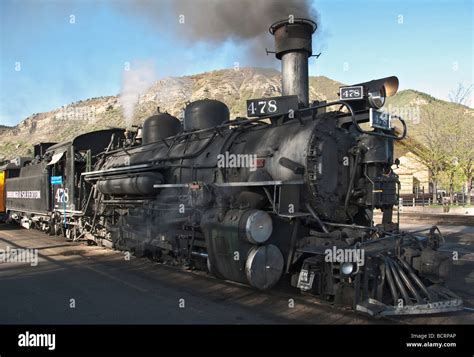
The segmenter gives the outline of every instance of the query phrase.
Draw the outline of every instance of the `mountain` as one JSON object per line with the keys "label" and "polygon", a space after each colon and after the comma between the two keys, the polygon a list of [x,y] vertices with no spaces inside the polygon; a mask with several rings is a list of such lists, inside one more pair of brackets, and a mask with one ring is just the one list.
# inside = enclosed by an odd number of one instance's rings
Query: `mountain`
{"label": "mountain", "polygon": [[[252,98],[278,96],[281,92],[281,73],[273,69],[255,68],[242,68],[237,70],[231,69],[220,70],[188,76],[167,78],[156,81],[140,98],[135,110],[133,125],[141,124],[145,118],[156,112],[158,106],[162,112],[166,111],[180,118],[187,102],[207,98],[222,100],[230,107],[231,117],[246,116],[246,100]],[[33,114],[13,127],[0,126],[0,160],[30,154],[34,144],[41,142],[60,142],[89,131],[112,127],[125,127],[119,96],[107,96],[78,101],[49,112]],[[417,129],[416,124],[418,118],[426,107],[433,108],[441,120],[447,112],[465,116],[467,120],[474,120],[474,109],[439,100],[426,94],[412,90],[405,90],[388,99],[386,107],[391,112],[395,111],[405,118],[406,111],[409,115],[408,125],[411,133],[416,133]],[[310,77],[310,100],[337,100],[340,83],[323,76]]]}

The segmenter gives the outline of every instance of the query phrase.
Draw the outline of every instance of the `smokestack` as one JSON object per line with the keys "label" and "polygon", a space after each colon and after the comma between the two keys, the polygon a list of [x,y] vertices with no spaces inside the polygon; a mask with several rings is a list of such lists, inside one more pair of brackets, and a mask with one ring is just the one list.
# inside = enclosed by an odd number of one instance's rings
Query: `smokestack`
{"label": "smokestack", "polygon": [[282,95],[297,95],[300,103],[307,107],[309,103],[309,86],[308,59],[312,54],[312,34],[316,31],[317,25],[313,20],[298,18],[291,20],[284,20],[274,23],[269,29],[270,33],[275,36],[275,54],[282,64]]}

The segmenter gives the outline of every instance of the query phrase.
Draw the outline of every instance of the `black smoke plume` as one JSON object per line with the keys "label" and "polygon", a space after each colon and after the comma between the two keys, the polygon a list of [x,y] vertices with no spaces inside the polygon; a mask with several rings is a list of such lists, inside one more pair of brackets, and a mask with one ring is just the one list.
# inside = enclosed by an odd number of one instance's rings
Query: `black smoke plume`
{"label": "black smoke plume", "polygon": [[119,3],[127,14],[135,15],[138,13],[143,20],[160,31],[175,31],[187,45],[192,45],[198,42],[202,42],[212,45],[218,46],[229,40],[245,45],[247,54],[252,58],[265,57],[265,48],[273,49],[273,41],[268,32],[269,26],[276,21],[287,19],[291,16],[295,18],[302,17],[312,19],[319,23],[319,16],[309,0],[134,0]]}

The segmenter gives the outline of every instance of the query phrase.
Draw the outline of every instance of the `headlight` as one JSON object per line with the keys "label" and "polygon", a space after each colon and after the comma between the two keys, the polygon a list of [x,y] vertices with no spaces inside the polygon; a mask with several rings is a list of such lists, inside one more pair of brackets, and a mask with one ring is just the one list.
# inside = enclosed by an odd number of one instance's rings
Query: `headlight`
{"label": "headlight", "polygon": [[340,87],[340,100],[346,101],[350,102],[351,107],[357,111],[365,110],[369,108],[379,109],[386,103],[386,98],[395,95],[398,90],[399,82],[397,77],[393,76],[349,86]]}
{"label": "headlight", "polygon": [[382,107],[385,103],[385,95],[383,90],[379,90],[375,91],[372,91],[368,93],[368,100],[371,107],[378,109]]}
{"label": "headlight", "polygon": [[346,262],[342,264],[340,269],[342,274],[347,275],[351,275],[354,270],[354,264],[349,262]]}

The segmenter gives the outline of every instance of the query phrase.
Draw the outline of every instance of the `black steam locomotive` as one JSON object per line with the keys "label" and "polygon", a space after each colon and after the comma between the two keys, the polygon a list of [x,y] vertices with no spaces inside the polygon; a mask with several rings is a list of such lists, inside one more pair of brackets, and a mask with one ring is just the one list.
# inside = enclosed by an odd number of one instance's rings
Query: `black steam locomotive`
{"label": "black steam locomotive", "polygon": [[[400,231],[393,209],[398,202],[399,177],[392,171],[394,141],[404,139],[406,126],[403,120],[380,111],[386,97],[395,94],[398,88],[398,78],[390,77],[341,88],[339,101],[309,103],[308,86],[308,57],[312,55],[312,36],[317,24],[310,20],[279,21],[269,28],[275,39],[275,55],[282,63],[282,96],[248,100],[248,117],[231,120],[225,103],[209,99],[193,102],[186,107],[183,123],[167,113],[159,113],[145,120],[141,129],[134,133],[118,129],[99,131],[81,135],[68,143],[36,145],[36,158],[22,167],[18,176],[6,180],[6,209],[10,218],[29,228],[34,226],[52,234],[63,234],[70,240],[84,240],[132,252],[137,256],[148,256],[159,261],[207,270],[218,278],[244,283],[259,289],[268,289],[284,279],[303,292],[374,315],[430,313],[462,310],[462,300],[441,285],[450,265],[449,257],[436,250],[442,242],[442,235],[435,227],[424,235]],[[375,209],[382,210],[382,223],[374,224]],[[390,120],[398,120],[399,126],[393,128]]]}

